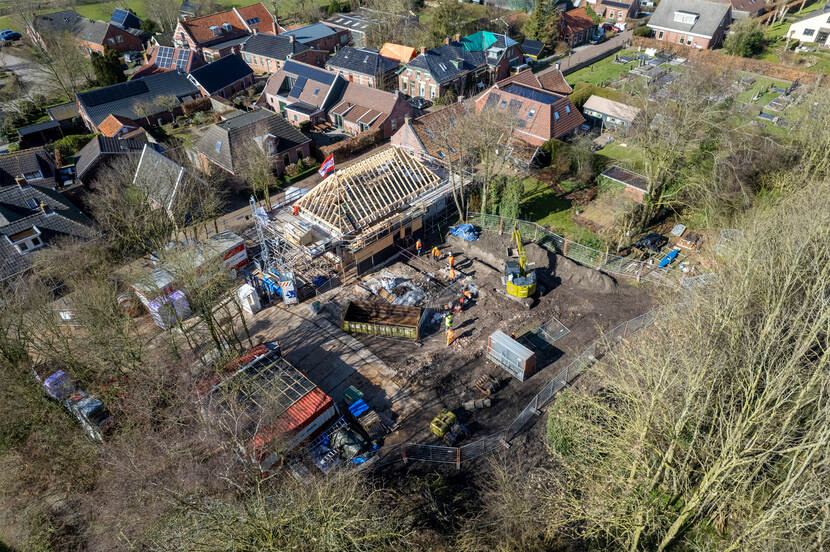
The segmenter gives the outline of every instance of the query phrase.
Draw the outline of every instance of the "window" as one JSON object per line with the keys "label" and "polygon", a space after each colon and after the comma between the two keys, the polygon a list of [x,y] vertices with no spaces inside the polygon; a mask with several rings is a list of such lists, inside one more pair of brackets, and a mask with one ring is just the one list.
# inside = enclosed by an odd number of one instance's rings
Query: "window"
{"label": "window", "polygon": [[15,245],[21,252],[23,251],[27,251],[28,249],[28,245],[25,243],[27,242],[21,242]]}
{"label": "window", "polygon": [[296,122],[298,119],[296,114],[293,115],[293,120]]}
{"label": "window", "polygon": [[345,44],[346,43],[348,39],[348,35],[344,34],[345,35],[341,35],[341,39],[340,40],[341,44]]}
{"label": "window", "polygon": [[535,109],[531,109],[528,113],[527,117],[530,119],[532,119],[535,115],[536,111]]}
{"label": "window", "polygon": [[223,29],[227,32],[231,32],[232,31],[232,27],[231,24],[227,23],[223,23],[222,25]]}
{"label": "window", "polygon": [[115,43],[115,40],[111,37],[106,40],[112,45],[116,44]]}
{"label": "window", "polygon": [[217,141],[215,145],[215,150],[217,153],[220,152],[222,141]]}
{"label": "window", "polygon": [[318,95],[320,90],[319,88],[315,88],[313,92],[313,95],[316,96]]}
{"label": "window", "polygon": [[335,126],[340,129],[344,128],[343,127],[343,120],[342,115],[338,114],[334,114],[333,118],[334,120]]}
{"label": "window", "polygon": [[560,119],[560,115],[559,115],[558,111],[554,111],[554,114],[555,120],[559,120]]}
{"label": "window", "polygon": [[397,119],[393,119],[391,122],[391,128],[394,132],[397,128],[397,123],[398,125]]}
{"label": "window", "polygon": [[359,127],[361,132],[369,130],[369,125],[365,123],[359,123]]}
{"label": "window", "polygon": [[420,96],[422,96],[422,98],[425,94],[425,85],[426,84],[422,83],[420,85]]}
{"label": "window", "polygon": [[119,43],[123,43],[123,37],[121,35],[117,35],[116,37],[116,41]]}
{"label": "window", "polygon": [[502,100],[499,105],[498,109],[504,109],[507,105],[507,100]]}
{"label": "window", "polygon": [[39,207],[37,200],[33,199],[34,198],[30,198],[26,200],[26,203],[28,207],[34,210],[38,209]]}
{"label": "window", "polygon": [[568,105],[565,106],[566,113],[570,114],[571,112],[570,106]]}
{"label": "window", "polygon": [[456,151],[454,147],[450,146],[447,148],[449,149],[451,153],[456,153]]}
{"label": "window", "polygon": [[40,237],[33,237],[31,241],[33,246],[36,247],[40,246],[42,243],[39,238]]}
{"label": "window", "polygon": [[219,26],[218,26],[212,25],[214,26],[210,26],[209,29],[212,33],[214,36],[218,36],[221,34],[221,30]]}
{"label": "window", "polygon": [[688,36],[686,44],[689,45],[693,44],[692,43],[692,39],[693,38],[689,37]]}
{"label": "window", "polygon": [[676,10],[674,13],[674,21],[680,23],[687,25],[694,25],[697,20],[699,16],[697,13],[689,12],[688,11]]}
{"label": "window", "polygon": [[246,63],[251,64],[252,62],[252,58],[249,53],[244,53],[243,56],[246,62]]}
{"label": "window", "polygon": [[23,176],[27,181],[35,180],[44,178],[43,177],[43,173],[40,170],[31,172],[27,173],[24,173]]}
{"label": "window", "polygon": [[433,85],[431,85],[430,88],[430,99],[435,99],[437,94],[436,93],[436,87]]}
{"label": "window", "polygon": [[438,157],[442,159],[446,156],[445,155],[442,150],[438,150],[437,153]]}
{"label": "window", "polygon": [[805,28],[803,32],[803,35],[806,36],[813,36],[815,32],[815,30],[813,29]]}
{"label": "window", "polygon": [[662,40],[664,33],[662,30],[658,32],[657,38],[658,40]]}

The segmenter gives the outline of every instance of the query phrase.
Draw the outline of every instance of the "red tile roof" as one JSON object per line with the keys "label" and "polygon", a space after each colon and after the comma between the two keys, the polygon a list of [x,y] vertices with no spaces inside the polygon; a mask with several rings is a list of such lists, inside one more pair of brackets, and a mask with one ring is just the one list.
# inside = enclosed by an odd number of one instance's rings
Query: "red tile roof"
{"label": "red tile roof", "polygon": [[264,460],[269,454],[268,445],[272,443],[275,439],[287,437],[298,432],[327,410],[333,406],[333,400],[316,386],[313,390],[301,398],[285,411],[272,423],[261,430],[250,439],[248,445],[248,454],[260,461]]}
{"label": "red tile roof", "polygon": [[[251,33],[254,28],[257,32],[275,35],[278,33],[274,19],[263,3],[257,3],[241,8],[237,8],[200,17],[180,21],[180,23],[191,36],[197,44],[207,43],[219,39],[228,40]],[[231,24],[231,31],[223,31],[220,36],[214,35],[210,27],[222,27],[223,23]],[[255,23],[246,24],[246,21],[257,18],[260,20]]]}
{"label": "red tile roof", "polygon": [[111,114],[104,119],[98,127],[98,129],[105,137],[114,137],[125,126],[131,127],[133,130],[141,127],[133,120],[126,117]]}
{"label": "red tile roof", "polygon": [[573,89],[566,81],[563,74],[559,69],[553,68],[553,69],[537,76],[542,88],[549,91],[564,95],[568,95],[572,93]]}
{"label": "red tile roof", "polygon": [[589,29],[595,25],[593,21],[583,6],[582,7],[567,11],[562,14],[562,25],[563,33],[568,34],[575,32],[583,31]]}

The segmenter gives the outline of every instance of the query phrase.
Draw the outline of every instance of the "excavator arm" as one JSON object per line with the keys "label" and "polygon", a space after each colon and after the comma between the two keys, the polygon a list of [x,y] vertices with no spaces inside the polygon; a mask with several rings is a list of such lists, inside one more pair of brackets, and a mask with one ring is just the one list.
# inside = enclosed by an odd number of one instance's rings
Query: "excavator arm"
{"label": "excavator arm", "polygon": [[513,240],[516,244],[518,256],[518,260],[520,268],[520,275],[525,277],[526,273],[527,263],[527,259],[524,248],[522,242],[522,238],[517,221],[514,226],[512,237]]}

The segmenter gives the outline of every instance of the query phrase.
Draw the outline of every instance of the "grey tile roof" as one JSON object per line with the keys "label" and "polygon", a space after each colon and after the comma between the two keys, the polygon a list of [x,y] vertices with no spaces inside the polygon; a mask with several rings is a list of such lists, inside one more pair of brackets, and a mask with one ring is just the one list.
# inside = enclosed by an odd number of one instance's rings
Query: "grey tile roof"
{"label": "grey tile roof", "polygon": [[184,167],[156,150],[150,144],[145,144],[132,182],[139,185],[147,191],[149,198],[159,206],[170,212],[180,191],[191,182],[202,180]]}
{"label": "grey tile roof", "polygon": [[245,113],[223,122],[210,126],[203,136],[197,142],[194,149],[227,171],[233,173],[240,167],[236,166],[246,149],[256,145],[255,138],[270,134],[278,138],[277,154],[284,152],[311,140],[282,117],[269,110],[261,109]]}
{"label": "grey tile roof", "polygon": [[27,135],[37,133],[46,130],[58,128],[60,127],[60,122],[53,120],[49,120],[42,122],[33,124],[18,128],[18,133],[21,137]]}
{"label": "grey tile roof", "polygon": [[37,31],[58,32],[66,31],[87,41],[98,44],[103,44],[104,39],[109,28],[109,23],[94,20],[86,18],[73,10],[65,10],[36,16],[33,23]]}
{"label": "grey tile roof", "polygon": [[94,167],[104,158],[115,155],[135,153],[136,154],[143,149],[144,143],[133,139],[124,139],[112,138],[98,135],[80,150],[77,156],[76,165],[76,177],[83,180],[84,175]]}
{"label": "grey tile roof", "polygon": [[544,44],[542,42],[533,40],[525,40],[522,44],[522,49],[525,54],[530,55],[539,55],[544,48]]}
{"label": "grey tile roof", "polygon": [[189,77],[191,81],[199,84],[210,94],[217,92],[243,78],[254,73],[253,71],[238,54],[231,54],[196,69],[190,73]]}
{"label": "grey tile roof", "polygon": [[40,171],[44,180],[36,182],[40,186],[55,188],[56,184],[55,179],[56,170],[54,161],[45,148],[31,148],[16,152],[0,155],[0,191],[8,186],[16,186],[15,177],[29,173]]}
{"label": "grey tile roof", "polygon": [[282,34],[280,35],[271,35],[259,33],[250,37],[245,43],[242,48],[242,52],[274,59],[282,60],[286,60],[289,54],[295,54],[311,49],[297,40],[292,41]]}
{"label": "grey tile roof", "polygon": [[362,47],[358,48],[352,47],[343,47],[326,63],[326,68],[337,69],[372,76],[376,76],[380,74],[384,74],[398,67],[399,63],[395,60],[380,55],[379,51],[371,48]]}
{"label": "grey tile roof", "polygon": [[283,33],[282,34],[286,36],[294,36],[297,41],[306,44],[310,42],[336,34],[338,31],[320,22],[309,25]]}
{"label": "grey tile roof", "polygon": [[[661,0],[650,19],[648,26],[668,29],[684,33],[689,33],[706,37],[713,37],[719,25],[730,9],[730,4],[716,1],[702,0]],[[684,12],[697,15],[693,25],[674,20],[676,12]]]}
{"label": "grey tile roof", "polygon": [[[0,281],[28,270],[31,266],[31,255],[21,255],[8,240],[6,236],[30,229],[35,225],[41,232],[40,239],[47,245],[56,238],[62,236],[70,236],[82,239],[90,239],[96,234],[90,220],[61,194],[40,186],[30,186],[22,188],[16,185],[0,188],[0,235],[0,273]],[[38,207],[34,210],[27,202],[31,200],[38,205],[43,204],[48,205],[50,214],[46,214]]]}
{"label": "grey tile roof", "polygon": [[67,120],[79,115],[78,107],[76,102],[68,102],[61,104],[45,108],[52,119],[58,121]]}
{"label": "grey tile roof", "polygon": [[[143,118],[135,110],[136,105],[151,103],[160,96],[173,96],[181,100],[183,97],[199,95],[199,89],[189,81],[186,74],[175,71],[167,71],[142,78],[138,80],[133,80],[85,92],[78,93],[76,96],[81,106],[96,126],[100,124],[108,115],[113,114],[136,120]],[[163,111],[160,107],[158,113]]]}
{"label": "grey tile roof", "polygon": [[486,65],[486,56],[484,52],[478,51],[469,52],[463,50],[456,42],[449,45],[442,45],[436,48],[429,50],[424,54],[419,54],[406,65],[413,67],[427,70],[438,83],[445,83],[453,80],[466,71],[471,71]]}

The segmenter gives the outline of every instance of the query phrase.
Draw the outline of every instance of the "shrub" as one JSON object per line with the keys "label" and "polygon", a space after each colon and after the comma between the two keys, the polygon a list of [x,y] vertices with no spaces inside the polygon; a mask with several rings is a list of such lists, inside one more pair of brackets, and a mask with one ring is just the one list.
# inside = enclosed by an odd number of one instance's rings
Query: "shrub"
{"label": "shrub", "polygon": [[285,167],[285,174],[289,176],[289,177],[293,177],[300,173],[300,169],[296,163],[294,164],[290,164]]}
{"label": "shrub", "polygon": [[643,26],[636,28],[633,32],[634,36],[646,37],[650,37],[651,35],[651,30],[648,26],[644,25]]}
{"label": "shrub", "polygon": [[612,100],[621,101],[625,98],[620,92],[612,89],[599,87],[589,83],[583,82],[574,84],[574,90],[570,97],[572,101],[577,107],[582,108],[584,104],[590,96],[595,95]]}
{"label": "shrub", "polygon": [[64,157],[74,155],[90,141],[96,135],[92,134],[77,134],[73,135],[67,135],[51,144],[52,148],[57,148]]}
{"label": "shrub", "polygon": [[209,97],[204,97],[182,103],[181,105],[184,115],[190,116],[198,112],[205,112],[211,110],[211,102]]}

